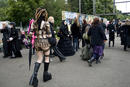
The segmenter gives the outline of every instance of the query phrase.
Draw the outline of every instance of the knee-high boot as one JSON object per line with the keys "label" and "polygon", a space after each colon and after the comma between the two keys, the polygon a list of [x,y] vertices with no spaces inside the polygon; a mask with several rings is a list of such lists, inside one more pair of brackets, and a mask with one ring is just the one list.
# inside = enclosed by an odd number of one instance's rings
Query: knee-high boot
{"label": "knee-high boot", "polygon": [[88,60],[88,63],[91,68],[93,61],[95,61],[95,59],[92,55],[91,59]]}
{"label": "knee-high boot", "polygon": [[38,82],[37,75],[39,68],[41,64],[41,63],[36,62],[34,67],[34,71],[32,75],[30,80],[29,85],[32,85],[34,87],[38,87]]}
{"label": "knee-high boot", "polygon": [[44,83],[45,82],[52,79],[52,77],[51,73],[48,72],[49,64],[49,63],[44,62],[44,66],[43,79]]}

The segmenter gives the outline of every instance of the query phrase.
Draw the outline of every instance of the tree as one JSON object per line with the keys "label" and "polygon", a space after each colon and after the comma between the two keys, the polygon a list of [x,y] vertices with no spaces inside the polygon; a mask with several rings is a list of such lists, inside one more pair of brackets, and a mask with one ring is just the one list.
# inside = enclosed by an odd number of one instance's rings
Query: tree
{"label": "tree", "polygon": [[29,19],[34,18],[35,9],[37,8],[39,3],[38,4],[37,0],[19,0],[15,1],[13,0],[9,0],[8,2],[9,6],[7,10],[8,14],[7,12],[8,18],[9,21],[13,21],[16,22],[17,25],[19,25],[21,21],[22,22],[24,27],[25,26],[28,24],[29,20]]}
{"label": "tree", "polygon": [[7,19],[6,10],[8,6],[7,1],[8,0],[0,0],[0,21],[5,20]]}

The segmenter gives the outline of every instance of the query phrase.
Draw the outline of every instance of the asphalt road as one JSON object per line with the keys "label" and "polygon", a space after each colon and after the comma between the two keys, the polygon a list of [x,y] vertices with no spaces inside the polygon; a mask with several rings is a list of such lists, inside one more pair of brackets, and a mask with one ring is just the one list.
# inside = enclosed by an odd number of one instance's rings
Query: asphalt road
{"label": "asphalt road", "polygon": [[[49,72],[51,72],[53,77],[53,79],[45,83],[42,81],[42,77],[44,65],[42,64],[39,71],[38,75],[39,83],[39,87],[130,87],[130,49],[126,52],[123,51],[123,47],[120,44],[119,38],[116,38],[116,40],[115,47],[113,47],[109,48],[107,44],[109,43],[106,43],[105,53],[105,57],[104,58],[101,62],[101,64],[93,64],[93,67],[89,67],[87,62],[86,61],[82,61],[80,57],[81,51],[80,49],[74,56],[68,57],[67,58],[66,62],[61,63],[58,59],[57,57],[53,58],[53,61],[51,62]],[[31,69],[29,72],[28,65],[28,49],[24,49],[23,51],[22,49],[23,58],[12,59],[8,58],[4,59],[2,58],[3,54],[1,52],[0,55],[0,87],[30,87],[29,84],[29,80],[33,70],[35,59],[36,61],[36,56],[33,56],[32,67],[31,65]]]}

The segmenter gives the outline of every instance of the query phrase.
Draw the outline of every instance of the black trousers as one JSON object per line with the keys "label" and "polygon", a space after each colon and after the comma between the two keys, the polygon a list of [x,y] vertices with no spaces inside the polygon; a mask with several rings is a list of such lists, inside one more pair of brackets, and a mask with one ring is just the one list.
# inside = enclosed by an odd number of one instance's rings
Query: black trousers
{"label": "black trousers", "polygon": [[10,56],[11,54],[11,52],[10,47],[11,47],[9,42],[5,41],[3,41],[3,52],[4,56]]}
{"label": "black trousers", "polygon": [[115,41],[114,40],[110,40],[109,41],[109,48],[111,45],[111,41],[113,42],[113,48],[114,46]]}
{"label": "black trousers", "polygon": [[126,52],[127,48],[127,44],[124,44],[124,49]]}
{"label": "black trousers", "polygon": [[11,56],[14,54],[15,57],[22,57],[22,55],[20,51],[21,50],[17,48],[19,47],[15,46],[18,45],[14,42],[12,42],[11,45],[11,49],[12,53]]}

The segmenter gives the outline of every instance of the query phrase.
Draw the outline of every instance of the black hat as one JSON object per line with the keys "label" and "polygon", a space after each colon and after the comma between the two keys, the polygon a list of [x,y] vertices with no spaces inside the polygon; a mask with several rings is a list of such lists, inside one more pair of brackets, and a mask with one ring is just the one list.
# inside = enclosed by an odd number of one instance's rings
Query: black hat
{"label": "black hat", "polygon": [[16,26],[16,23],[14,22],[10,22],[10,25]]}

